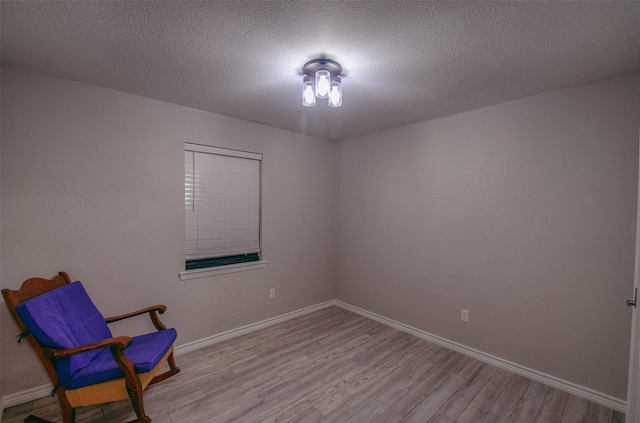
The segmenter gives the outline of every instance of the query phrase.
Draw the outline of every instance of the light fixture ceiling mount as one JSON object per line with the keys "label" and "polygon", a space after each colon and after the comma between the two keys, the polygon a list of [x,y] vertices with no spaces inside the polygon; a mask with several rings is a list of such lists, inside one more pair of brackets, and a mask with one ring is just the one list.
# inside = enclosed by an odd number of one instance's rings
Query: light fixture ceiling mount
{"label": "light fixture ceiling mount", "polygon": [[340,107],[342,104],[342,97],[341,78],[342,68],[340,64],[330,59],[319,58],[310,61],[305,64],[302,69],[304,74],[303,83],[302,104],[307,107],[312,107],[316,105],[316,98],[328,98],[328,105],[331,107]]}

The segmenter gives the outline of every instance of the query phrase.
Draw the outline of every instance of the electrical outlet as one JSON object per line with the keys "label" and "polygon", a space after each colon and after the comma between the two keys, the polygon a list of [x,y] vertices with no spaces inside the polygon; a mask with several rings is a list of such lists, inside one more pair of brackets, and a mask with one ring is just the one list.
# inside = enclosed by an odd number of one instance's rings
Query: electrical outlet
{"label": "electrical outlet", "polygon": [[274,299],[275,297],[275,288],[271,288],[269,291],[269,297],[270,299]]}
{"label": "electrical outlet", "polygon": [[461,309],[461,321],[465,322],[469,322],[469,311],[464,309]]}

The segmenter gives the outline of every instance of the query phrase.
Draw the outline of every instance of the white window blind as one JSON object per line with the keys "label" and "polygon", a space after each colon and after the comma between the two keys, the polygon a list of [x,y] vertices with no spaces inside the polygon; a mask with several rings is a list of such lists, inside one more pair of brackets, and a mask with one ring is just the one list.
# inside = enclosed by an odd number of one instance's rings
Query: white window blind
{"label": "white window blind", "polygon": [[185,261],[211,259],[256,253],[260,252],[260,162],[263,155],[186,143],[185,148]]}

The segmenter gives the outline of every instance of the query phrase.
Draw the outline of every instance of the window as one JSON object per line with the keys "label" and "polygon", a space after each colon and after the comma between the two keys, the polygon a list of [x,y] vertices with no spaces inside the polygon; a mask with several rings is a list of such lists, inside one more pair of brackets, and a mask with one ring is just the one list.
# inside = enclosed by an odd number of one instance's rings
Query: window
{"label": "window", "polygon": [[209,269],[223,266],[237,268],[243,263],[260,262],[260,170],[262,155],[259,154],[185,143],[185,271],[181,276],[197,269]]}

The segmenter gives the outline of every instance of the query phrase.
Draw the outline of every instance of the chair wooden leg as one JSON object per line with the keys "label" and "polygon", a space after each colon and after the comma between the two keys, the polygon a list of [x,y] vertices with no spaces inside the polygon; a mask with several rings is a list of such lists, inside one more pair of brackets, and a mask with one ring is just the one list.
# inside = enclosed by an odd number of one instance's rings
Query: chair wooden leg
{"label": "chair wooden leg", "polygon": [[56,390],[56,394],[58,398],[60,405],[63,419],[63,423],[75,423],[76,411],[69,403],[66,397],[65,389],[60,385]]}
{"label": "chair wooden leg", "polygon": [[163,373],[156,375],[149,383],[149,385],[155,384],[168,378],[178,373],[181,369],[176,365],[174,357],[174,352],[170,352],[172,353],[167,357],[167,361],[169,365],[170,369]]}
{"label": "chair wooden leg", "polygon": [[147,423],[151,422],[151,418],[147,416],[144,410],[143,394],[144,394],[139,378],[133,378],[131,379],[127,378],[126,386],[131,402],[133,408],[138,419],[130,423]]}
{"label": "chair wooden leg", "polygon": [[61,405],[63,417],[63,423],[75,423],[75,409],[70,406],[67,404],[64,405],[62,403]]}
{"label": "chair wooden leg", "polygon": [[174,352],[172,351],[168,358],[168,362],[173,374],[180,372],[180,368],[176,365],[174,357]]}

